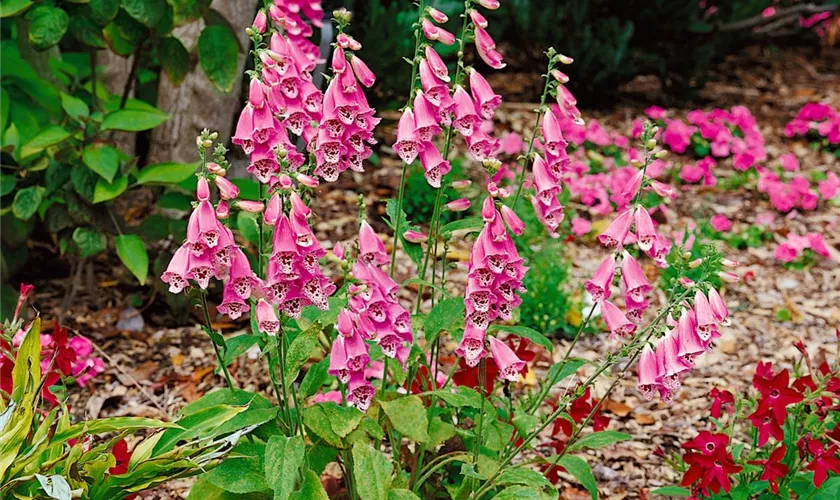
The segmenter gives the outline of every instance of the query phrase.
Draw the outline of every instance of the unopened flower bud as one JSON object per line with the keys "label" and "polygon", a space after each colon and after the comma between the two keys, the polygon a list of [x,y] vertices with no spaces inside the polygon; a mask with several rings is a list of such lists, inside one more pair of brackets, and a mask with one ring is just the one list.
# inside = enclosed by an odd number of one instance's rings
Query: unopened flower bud
{"label": "unopened flower bud", "polygon": [[499,189],[496,183],[494,182],[489,182],[487,185],[487,190],[491,197],[498,197],[499,195]]}
{"label": "unopened flower bud", "polygon": [[222,200],[228,200],[233,199],[239,196],[239,188],[235,185],[229,180],[221,176],[217,176],[214,178],[214,182],[219,190],[219,194]]}
{"label": "unopened flower bud", "polygon": [[495,10],[499,8],[500,4],[499,0],[479,0],[479,4],[483,7],[488,9],[489,10]]}
{"label": "unopened flower bud", "polygon": [[257,14],[252,24],[253,28],[260,33],[264,33],[266,29],[267,23],[267,18],[266,14],[264,10],[260,10]]}
{"label": "unopened flower bud", "polygon": [[440,24],[445,23],[449,20],[446,14],[432,7],[427,7],[427,11],[429,15],[435,22]]}
{"label": "unopened flower bud", "polygon": [[281,214],[282,210],[282,204],[278,193],[274,193],[267,205],[263,214],[263,219],[265,223],[271,226],[274,226]]}
{"label": "unopened flower bud", "polygon": [[218,173],[221,169],[220,165],[214,162],[207,162],[206,165],[208,171],[214,174],[218,174]]}
{"label": "unopened flower bud", "polygon": [[245,29],[246,35],[250,38],[254,36],[256,32],[252,27],[246,27]]}
{"label": "unopened flower bud", "polygon": [[646,143],[646,148],[648,151],[652,151],[656,146],[656,140],[654,139],[649,139]]}
{"label": "unopened flower bud", "polygon": [[253,200],[240,200],[236,202],[236,206],[241,210],[252,213],[260,213],[264,210],[264,206],[262,202]]}
{"label": "unopened flower bud", "polygon": [[277,184],[281,190],[288,191],[292,190],[294,186],[291,178],[286,174],[281,174],[278,179]]}
{"label": "unopened flower bud", "polygon": [[737,283],[740,279],[738,275],[734,273],[722,271],[718,273],[718,275],[722,281],[730,283]]}
{"label": "unopened flower bud", "polygon": [[210,195],[209,185],[205,177],[201,177],[198,179],[196,195],[198,200],[205,201],[209,199]]}
{"label": "unopened flower bud", "polygon": [[403,237],[408,241],[414,243],[422,243],[428,240],[428,236],[421,232],[413,230],[408,230],[403,233]]}
{"label": "unopened flower bud", "polygon": [[482,161],[482,164],[487,172],[491,175],[495,175],[499,171],[501,167],[501,161],[494,157],[492,158],[488,158]]}
{"label": "unopened flower bud", "polygon": [[467,179],[464,179],[460,180],[456,180],[452,182],[451,182],[450,186],[454,189],[458,190],[462,190],[467,188],[471,185],[471,181]]}
{"label": "unopened flower bud", "polygon": [[667,150],[660,150],[654,154],[654,157],[657,159],[664,159],[668,154]]}
{"label": "unopened flower bud", "polygon": [[446,208],[451,212],[460,212],[465,211],[469,209],[471,205],[469,199],[465,198],[461,198],[452,201],[446,204]]}
{"label": "unopened flower bud", "polygon": [[568,56],[562,54],[558,54],[557,56],[557,60],[561,63],[565,65],[569,65],[573,63],[574,59]]}
{"label": "unopened flower bud", "polygon": [[277,157],[281,159],[285,159],[288,153],[286,149],[284,147],[280,147],[277,151]]}
{"label": "unopened flower bud", "polygon": [[227,201],[223,200],[218,203],[216,210],[216,218],[223,220],[228,218],[230,213],[230,207]]}
{"label": "unopened flower bud", "polygon": [[632,159],[630,162],[633,167],[637,168],[641,168],[642,164],[640,160],[636,159]]}
{"label": "unopened flower bud", "polygon": [[207,139],[206,138],[203,142],[202,140],[202,146],[206,149],[211,148],[213,143],[211,140]]}
{"label": "unopened flower bud", "polygon": [[689,278],[685,277],[679,278],[679,282],[683,287],[687,288],[691,288],[695,283],[694,281]]}
{"label": "unopened flower bud", "polygon": [[227,170],[223,168],[220,168],[217,173],[216,175],[218,176],[225,177],[227,173]]}
{"label": "unopened flower bud", "polygon": [[352,13],[343,7],[333,11],[333,17],[340,23],[346,24],[350,22],[352,18]]}
{"label": "unopened flower bud", "polygon": [[694,260],[689,263],[689,268],[691,269],[695,269],[699,267],[703,262],[703,258],[699,258]]}
{"label": "unopened flower bud", "polygon": [[556,69],[551,71],[551,74],[553,78],[562,84],[568,83],[569,79],[569,77],[564,73]]}
{"label": "unopened flower bud", "polygon": [[683,253],[682,256],[683,259],[687,259],[691,258],[691,253],[687,251]]}
{"label": "unopened flower bud", "polygon": [[332,254],[340,260],[345,260],[345,252],[341,243],[342,242],[337,242],[334,246],[332,250]]}
{"label": "unopened flower bud", "polygon": [[318,179],[314,177],[308,175],[302,174],[297,174],[295,178],[301,184],[305,186],[310,188],[314,188],[318,187],[319,183]]}
{"label": "unopened flower bud", "polygon": [[721,264],[726,267],[730,268],[734,268],[738,267],[739,263],[738,261],[734,261],[726,258],[721,259]]}
{"label": "unopened flower bud", "polygon": [[652,136],[654,136],[654,137],[658,134],[660,129],[659,128],[658,126],[653,126],[650,131]]}

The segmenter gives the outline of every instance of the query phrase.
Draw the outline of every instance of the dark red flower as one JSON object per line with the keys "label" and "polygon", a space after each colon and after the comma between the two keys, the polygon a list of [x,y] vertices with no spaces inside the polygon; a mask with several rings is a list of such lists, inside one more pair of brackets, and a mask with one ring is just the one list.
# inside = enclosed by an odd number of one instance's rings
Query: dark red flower
{"label": "dark red flower", "polygon": [[[579,424],[591,413],[593,408],[598,404],[598,400],[590,400],[591,392],[588,386],[584,393],[579,397],[573,400],[569,407],[568,414],[575,424]],[[571,436],[573,432],[573,427],[572,422],[565,418],[560,417],[555,420],[552,432],[552,436],[556,436],[561,432],[567,436]],[[609,422],[609,417],[600,414],[600,406],[593,416],[592,420],[593,428],[597,431],[605,429]]]}
{"label": "dark red flower", "polygon": [[[453,383],[457,386],[467,386],[476,389],[479,387],[479,371],[480,363],[474,367],[469,367],[463,358],[458,358],[458,369],[452,376]],[[495,382],[499,372],[496,363],[491,362],[484,363],[486,367],[485,382],[484,386],[485,394],[490,394],[493,390]]]}
{"label": "dark red flower", "polygon": [[[565,471],[565,469],[558,465],[552,467],[550,463],[545,463],[540,465],[540,469],[548,481],[555,485],[558,484],[561,478],[559,473]],[[552,456],[563,452],[566,446],[566,442],[554,439],[553,439],[550,442],[545,444],[553,449]]]}
{"label": "dark red flower", "polygon": [[700,490],[708,490],[716,494],[723,490],[728,493],[731,488],[730,476],[741,471],[742,467],[735,464],[731,454],[727,451],[726,447],[729,443],[729,437],[724,434],[713,434],[707,431],[702,431],[695,439],[683,444],[683,448],[694,450],[700,450],[700,453],[694,452],[687,452],[683,458],[689,468],[683,476],[682,485],[687,486],[697,483],[695,487]]}
{"label": "dark red flower", "polygon": [[711,416],[717,419],[721,416],[723,408],[726,408],[727,412],[731,413],[733,408],[732,407],[734,400],[734,396],[730,391],[717,389],[717,387],[713,387],[710,392],[709,395],[713,400],[711,408]]}
{"label": "dark red flower", "polygon": [[116,461],[116,465],[109,469],[109,474],[116,475],[125,474],[128,470],[129,461],[133,452],[129,452],[127,444],[124,439],[120,439],[113,447],[111,452]]}
{"label": "dark red flower", "polygon": [[758,442],[759,446],[764,446],[768,441],[770,436],[779,441],[784,440],[784,432],[782,428],[776,421],[771,410],[767,409],[763,410],[759,409],[747,417],[759,433]]}
{"label": "dark red flower", "polygon": [[782,445],[775,449],[766,460],[755,460],[748,463],[761,466],[763,470],[760,479],[769,482],[771,490],[778,495],[779,491],[778,480],[784,477],[789,473],[789,467],[781,462],[786,453],[786,446]]}
{"label": "dark red flower", "polygon": [[840,459],[838,459],[838,446],[833,444],[826,448],[824,443],[815,439],[811,439],[807,441],[807,450],[813,457],[811,461],[807,464],[806,469],[814,472],[814,485],[819,489],[828,477],[828,471],[832,471],[836,474],[840,474]]}
{"label": "dark red flower", "polygon": [[789,387],[789,373],[786,368],[777,374],[771,377],[761,377],[757,379],[754,378],[754,386],[758,389],[762,396],[759,402],[759,409],[756,411],[761,411],[771,408],[778,424],[782,426],[787,415],[787,406],[800,402],[804,399],[801,393]]}
{"label": "dark red flower", "polygon": [[72,365],[76,362],[77,358],[76,353],[69,344],[68,330],[59,326],[56,322],[52,335],[53,346],[55,351],[54,356],[55,366],[66,376],[72,375]]}

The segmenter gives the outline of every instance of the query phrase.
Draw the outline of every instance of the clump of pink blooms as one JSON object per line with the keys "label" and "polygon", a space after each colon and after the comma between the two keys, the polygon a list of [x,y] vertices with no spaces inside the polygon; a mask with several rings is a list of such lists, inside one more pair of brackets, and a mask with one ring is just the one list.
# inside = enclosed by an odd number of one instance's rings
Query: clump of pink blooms
{"label": "clump of pink blooms", "polygon": [[840,146],[840,112],[828,104],[812,102],[804,105],[793,119],[785,125],[784,135],[789,138],[798,137],[820,138],[825,140],[834,147]]}
{"label": "clump of pink blooms", "polygon": [[774,257],[778,260],[785,263],[789,263],[794,261],[801,257],[806,250],[811,250],[816,254],[826,258],[831,258],[831,253],[828,246],[825,242],[822,234],[815,232],[810,232],[803,236],[798,235],[794,233],[789,233],[786,240],[777,247],[774,253]]}

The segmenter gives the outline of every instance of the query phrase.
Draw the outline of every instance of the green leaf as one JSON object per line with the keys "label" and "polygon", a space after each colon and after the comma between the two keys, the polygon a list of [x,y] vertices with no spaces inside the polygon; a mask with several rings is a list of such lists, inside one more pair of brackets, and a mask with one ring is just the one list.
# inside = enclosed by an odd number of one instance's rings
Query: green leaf
{"label": "green leaf", "polygon": [[553,349],[553,343],[541,333],[529,327],[518,325],[514,326],[492,325],[488,328],[488,332],[501,331],[511,333],[519,337],[527,339],[533,343],[542,346],[551,353]]}
{"label": "green leaf", "polygon": [[93,194],[92,202],[95,204],[111,200],[117,197],[127,189],[128,185],[128,177],[124,175],[120,175],[113,182],[109,183],[105,179],[99,178],[96,181]]}
{"label": "green leaf", "polygon": [[26,143],[22,145],[20,154],[21,158],[26,158],[42,151],[48,147],[58,144],[69,138],[72,134],[60,126],[55,125],[45,128],[39,132]]}
{"label": "green leaf", "polygon": [[35,389],[40,383],[41,378],[40,357],[40,317],[36,317],[35,321],[27,332],[22,343],[19,348],[16,357],[16,361],[12,371],[13,388],[11,396],[12,400],[19,403],[23,400],[25,394],[35,397]]}
{"label": "green leaf", "polygon": [[257,336],[245,333],[225,340],[227,348],[224,354],[224,361],[226,366],[231,364],[234,360],[245,353],[249,349],[257,343],[259,339]]}
{"label": "green leaf", "polygon": [[587,363],[587,361],[579,358],[571,358],[563,362],[558,362],[551,367],[548,374],[548,381],[553,385],[565,379],[573,374],[581,367]]}
{"label": "green leaf", "polygon": [[299,490],[293,493],[289,498],[293,500],[330,500],[321,482],[318,474],[311,470],[307,470],[305,474]]}
{"label": "green leaf", "polygon": [[70,426],[56,433],[53,438],[53,442],[63,442],[84,435],[89,435],[93,436],[107,433],[132,430],[149,429],[177,428],[176,424],[155,419],[140,417],[111,417],[85,421]]}
{"label": "green leaf", "polygon": [[433,391],[435,395],[443,400],[448,404],[455,407],[465,407],[480,408],[482,398],[477,391],[465,386],[460,386],[450,389],[444,389]]}
{"label": "green leaf", "polygon": [[572,451],[585,448],[595,449],[614,444],[618,442],[629,440],[633,437],[628,434],[620,432],[607,430],[586,435],[576,440],[568,449],[568,451]]}
{"label": "green leaf", "polygon": [[420,498],[411,491],[406,489],[388,489],[388,500],[420,500]]}
{"label": "green leaf", "polygon": [[130,132],[137,132],[152,129],[166,121],[170,117],[166,114],[159,111],[155,112],[146,110],[124,109],[108,113],[105,117],[102,124],[102,130],[116,130]]}
{"label": "green leaf", "polygon": [[179,183],[189,178],[195,174],[196,170],[200,164],[198,161],[194,163],[161,163],[149,165],[139,171],[136,175],[138,184],[159,183]]}
{"label": "green leaf", "polygon": [[479,232],[484,226],[484,222],[481,218],[475,217],[471,217],[447,223],[440,230],[441,234],[462,230],[468,230],[468,232]]}
{"label": "green leaf", "polygon": [[146,26],[150,28],[154,28],[163,20],[165,13],[166,5],[164,0],[122,0],[122,6],[126,13],[134,19]]}
{"label": "green leaf", "polygon": [[5,196],[13,191],[17,183],[17,179],[14,175],[0,174],[0,196]]}
{"label": "green leaf", "polygon": [[163,69],[172,83],[177,86],[182,82],[189,71],[190,67],[189,53],[179,39],[172,37],[166,37],[159,40],[158,51],[158,57],[161,63]]}
{"label": "green leaf", "polygon": [[207,474],[199,476],[198,481],[194,484],[190,490],[187,500],[269,500],[271,497],[265,494],[259,493],[237,494],[226,491],[207,480]]}
{"label": "green leaf", "polygon": [[75,165],[71,171],[71,180],[76,192],[85,199],[92,202],[95,191],[95,187],[97,183],[101,178],[87,167],[83,165]]}
{"label": "green leaf", "polygon": [[301,400],[305,399],[315,394],[323,385],[328,379],[328,375],[329,359],[324,359],[316,363],[311,365],[305,375],[298,388],[298,394]]}
{"label": "green leaf", "polygon": [[506,488],[493,497],[496,500],[542,500],[542,497],[539,491],[534,489],[535,488],[519,485]]}
{"label": "green leaf", "polygon": [[513,424],[521,436],[527,436],[539,423],[539,418],[533,415],[526,413],[516,411],[513,421]]}
{"label": "green leaf", "polygon": [[330,445],[342,449],[346,444],[341,440],[356,429],[364,416],[361,412],[353,408],[343,407],[331,402],[315,404],[302,410],[304,423],[309,430]]}
{"label": "green leaf", "polygon": [[429,314],[424,326],[424,334],[427,342],[433,341],[439,334],[442,330],[446,330],[464,319],[465,309],[463,298],[453,298],[444,300],[435,305],[435,306]]}
{"label": "green leaf", "polygon": [[274,500],[287,500],[294,490],[300,468],[303,463],[305,451],[305,444],[300,436],[287,437],[283,436],[272,436],[266,445],[265,458],[265,475],[267,483],[274,491]]}
{"label": "green leaf", "polygon": [[5,88],[0,88],[0,137],[6,129],[8,122],[9,124],[10,108],[10,99],[8,94]]}
{"label": "green leaf", "polygon": [[362,500],[386,500],[388,490],[390,486],[393,467],[391,463],[383,453],[366,443],[356,442],[353,446],[352,452],[353,460],[353,472],[357,488],[357,493]]}
{"label": "green leaf", "polygon": [[12,211],[16,218],[26,221],[30,219],[37,211],[43,199],[43,188],[39,186],[31,186],[20,190],[15,195],[12,205]]}
{"label": "green leaf", "polygon": [[58,500],[71,500],[71,487],[65,478],[59,475],[52,475],[48,477],[39,474],[35,474],[37,480],[48,497]]}
{"label": "green leaf", "polygon": [[45,5],[39,5],[26,12],[26,18],[29,22],[29,43],[37,50],[45,50],[55,45],[60,41],[67,30],[69,25],[69,16],[65,11],[59,8]]}
{"label": "green leaf", "polygon": [[445,442],[451,438],[456,434],[454,425],[448,422],[444,422],[441,418],[437,416],[433,418],[429,427],[429,440],[428,444],[429,448],[433,448],[440,444]]}
{"label": "green leaf", "polygon": [[81,118],[87,118],[89,115],[89,110],[87,104],[80,99],[62,92],[60,95],[62,107],[69,117],[79,122]]}
{"label": "green leaf", "polygon": [[241,236],[248,242],[255,245],[259,245],[259,223],[257,219],[258,215],[249,212],[241,211],[237,215],[236,221],[237,223],[237,228],[239,231]]}
{"label": "green leaf", "polygon": [[495,481],[495,484],[503,485],[510,484],[515,484],[535,487],[540,489],[553,487],[552,483],[546,479],[544,475],[534,470],[523,467],[516,467],[505,469]]}
{"label": "green leaf", "polygon": [[655,495],[667,496],[686,497],[690,496],[691,493],[689,489],[677,486],[664,486],[650,491],[650,494]]}
{"label": "green leaf", "polygon": [[3,0],[0,4],[0,18],[5,18],[13,16],[23,12],[33,5],[32,0]]}
{"label": "green leaf", "polygon": [[423,404],[420,398],[416,396],[407,396],[389,401],[381,401],[381,406],[396,430],[407,437],[422,443],[429,441],[429,436],[427,431],[428,425],[427,413]]}
{"label": "green leaf", "polygon": [[[558,462],[562,467],[579,481],[590,494],[593,500],[596,500],[598,496],[597,484],[593,475],[590,467],[587,462],[579,457],[571,455],[564,455]],[[547,460],[552,461],[551,456]]]}
{"label": "green leaf", "polygon": [[179,428],[166,430],[154,448],[152,455],[154,457],[170,451],[181,441],[189,441],[194,439],[211,438],[219,434],[220,427],[241,413],[247,410],[246,406],[217,405],[202,409],[183,417],[176,422]]}
{"label": "green leaf", "polygon": [[129,271],[137,278],[141,285],[145,284],[148,275],[149,259],[145,244],[141,238],[136,235],[129,234],[127,235],[121,235],[116,237],[116,251],[120,259]]}
{"label": "green leaf", "polygon": [[89,0],[88,7],[89,15],[94,22],[102,26],[106,25],[115,18],[119,10],[120,0]]}
{"label": "green leaf", "polygon": [[85,165],[109,183],[112,183],[115,176],[119,170],[121,153],[113,147],[102,143],[93,143],[86,146],[82,153],[82,160]]}
{"label": "green leaf", "polygon": [[264,491],[270,488],[264,474],[264,457],[266,446],[262,444],[244,442],[237,445],[229,456],[218,466],[206,474],[207,480],[218,487],[230,492],[241,494]]}
{"label": "green leaf", "polygon": [[198,41],[198,52],[200,64],[209,80],[215,85],[217,89],[225,93],[231,92],[238,73],[238,61],[239,53],[237,40],[235,36],[228,28],[216,25],[206,27],[202,32]]}
{"label": "green leaf", "polygon": [[91,20],[88,16],[76,14],[71,17],[70,24],[70,32],[73,37],[84,44],[99,49],[104,49],[108,47],[103,36],[101,28]]}
{"label": "green leaf", "polygon": [[315,323],[311,327],[297,335],[289,347],[286,357],[286,371],[285,376],[287,381],[291,383],[296,380],[300,370],[311,354],[318,346],[318,337],[321,331],[321,324]]}
{"label": "green leaf", "polygon": [[79,250],[81,256],[85,258],[93,256],[103,251],[107,248],[107,241],[106,237],[102,232],[90,227],[77,227],[73,233],[72,238]]}

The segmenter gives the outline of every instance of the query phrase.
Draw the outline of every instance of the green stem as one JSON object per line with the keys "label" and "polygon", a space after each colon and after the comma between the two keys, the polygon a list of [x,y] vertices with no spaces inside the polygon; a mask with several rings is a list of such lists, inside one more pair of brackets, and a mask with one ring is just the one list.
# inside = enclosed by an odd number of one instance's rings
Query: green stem
{"label": "green stem", "polygon": [[413,490],[415,494],[419,494],[419,489],[421,485],[440,469],[447,464],[456,461],[464,461],[466,457],[464,452],[458,451],[438,457],[429,463],[424,473],[423,471],[413,486]]}
{"label": "green stem", "polygon": [[[222,355],[215,341],[211,337],[211,343],[213,346],[217,361],[223,373],[229,389],[233,390],[235,387]],[[211,320],[209,314],[207,299],[207,292],[204,290],[201,291],[201,306],[204,314],[205,324],[208,330],[213,331]]]}

